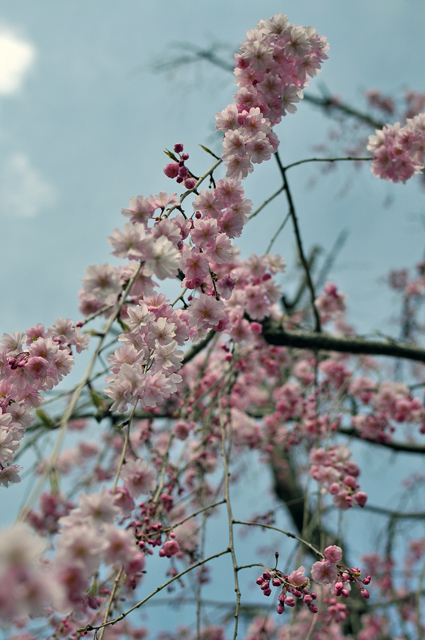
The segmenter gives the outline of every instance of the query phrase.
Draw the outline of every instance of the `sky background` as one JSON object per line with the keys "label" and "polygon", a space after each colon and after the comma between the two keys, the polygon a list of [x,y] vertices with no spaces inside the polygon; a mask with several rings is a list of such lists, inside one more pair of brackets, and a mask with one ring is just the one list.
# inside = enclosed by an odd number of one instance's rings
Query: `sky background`
{"label": "sky background", "polygon": [[[400,97],[406,88],[425,92],[423,64],[425,57],[425,3],[408,0],[352,0],[291,0],[287,1],[195,0],[147,2],[143,0],[75,0],[71,2],[16,0],[0,2],[0,154],[1,296],[0,333],[22,330],[40,322],[50,326],[57,316],[79,320],[77,296],[85,267],[110,260],[107,236],[126,221],[119,213],[131,197],[175,190],[175,183],[164,177],[165,149],[183,141],[196,174],[204,171],[212,164],[198,144],[220,149],[219,137],[214,143],[214,114],[227,106],[235,90],[232,75],[206,64],[167,75],[152,72],[155,61],[171,58],[185,41],[203,47],[217,42],[234,50],[259,19],[285,12],[292,23],[315,26],[319,34],[327,36],[331,48],[321,74],[311,82],[310,92],[316,94],[324,87],[355,107],[364,108],[363,92],[374,87]],[[324,178],[317,166],[308,165],[291,170],[289,178],[307,252],[315,242],[328,251],[343,228],[350,234],[330,276],[348,296],[349,319],[360,332],[392,331],[388,322],[393,300],[380,281],[390,268],[411,267],[423,258],[425,194],[416,179],[403,186],[376,180],[366,166],[359,173],[346,164]],[[305,102],[294,116],[287,116],[275,130],[281,141],[281,157],[286,164],[314,155],[313,146],[328,143],[332,122]],[[240,243],[242,255],[263,253],[287,210],[283,198],[266,208],[246,229]],[[258,207],[280,184],[274,163],[263,163],[246,182],[246,193]],[[294,242],[289,225],[274,246],[292,266],[294,262]],[[392,482],[399,479],[389,458],[365,452],[370,467],[382,475],[391,468]],[[285,289],[295,286],[289,274],[281,279]],[[13,513],[17,493],[10,494],[9,514]],[[367,490],[375,491],[372,480]],[[384,498],[375,494],[375,503]]]}
{"label": "sky background", "polygon": [[[77,295],[86,266],[110,260],[106,237],[125,221],[119,213],[132,196],[173,190],[176,185],[161,173],[166,160],[162,150],[182,141],[199,173],[210,165],[199,144],[213,145],[214,115],[231,101],[234,90],[232,75],[204,64],[194,69],[183,69],[173,77],[151,72],[154,61],[175,55],[174,43],[191,42],[203,47],[217,41],[233,49],[244,39],[246,30],[277,12],[287,13],[291,23],[316,26],[318,33],[327,36],[330,44],[329,59],[309,90],[317,94],[321,85],[351,104],[363,107],[362,91],[374,87],[400,96],[404,87],[425,91],[423,77],[425,4],[406,0],[384,0],[345,2],[316,0],[276,1],[251,2],[212,0],[176,2],[161,0],[154,3],[127,0],[121,3],[102,0],[64,2],[20,0],[0,3],[0,221],[2,232],[0,263],[2,269],[0,331],[22,330],[39,321],[50,325],[57,316],[77,318]],[[351,233],[331,276],[349,296],[350,318],[361,332],[379,328],[388,314],[388,295],[378,280],[391,268],[411,265],[422,257],[424,229],[420,221],[425,195],[415,179],[408,185],[394,185],[373,179],[367,167],[355,174],[352,166],[340,166],[332,175],[321,179],[317,164],[293,169],[290,178],[306,250],[316,242],[328,251],[343,227]],[[326,141],[333,123],[305,102],[294,116],[287,116],[277,128],[283,161],[287,163],[314,155],[311,148]],[[283,217],[284,198],[267,208],[245,232],[241,244],[243,255],[263,251]],[[257,207],[276,187],[278,176],[273,163],[263,163],[245,184],[248,195]],[[293,265],[293,237],[289,226],[275,247]],[[340,196],[349,180],[353,183],[344,197]],[[282,277],[283,286],[289,286],[289,278]],[[381,206],[391,198],[391,207]],[[307,186],[319,177],[314,188]]]}

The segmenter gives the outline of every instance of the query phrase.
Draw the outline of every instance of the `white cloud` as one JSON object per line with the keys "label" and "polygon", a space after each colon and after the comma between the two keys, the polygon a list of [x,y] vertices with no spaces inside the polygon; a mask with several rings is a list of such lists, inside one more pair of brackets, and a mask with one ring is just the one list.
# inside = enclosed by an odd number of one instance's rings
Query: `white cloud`
{"label": "white cloud", "polygon": [[10,95],[18,91],[22,85],[26,74],[34,62],[35,56],[35,48],[28,42],[19,38],[10,31],[0,28],[0,95]]}
{"label": "white cloud", "polygon": [[0,177],[0,199],[2,214],[15,217],[33,217],[41,210],[51,206],[55,201],[55,196],[53,187],[44,180],[37,170],[33,168],[27,155],[20,153],[13,153],[6,162]]}

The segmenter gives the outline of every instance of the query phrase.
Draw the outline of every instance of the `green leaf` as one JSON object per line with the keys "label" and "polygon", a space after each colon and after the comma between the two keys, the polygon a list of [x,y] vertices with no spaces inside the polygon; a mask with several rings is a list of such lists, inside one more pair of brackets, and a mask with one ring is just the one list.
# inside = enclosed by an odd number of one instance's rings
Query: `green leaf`
{"label": "green leaf", "polygon": [[42,409],[37,409],[35,413],[42,423],[50,428],[54,427],[55,425],[55,421]]}
{"label": "green leaf", "polygon": [[91,388],[90,387],[89,393],[90,391],[90,396],[94,405],[97,409],[102,409],[102,411],[105,407],[104,399],[103,398],[95,389]]}
{"label": "green leaf", "polygon": [[206,152],[215,158],[215,159],[220,160],[220,158],[213,152],[207,147],[201,144],[199,146]]}
{"label": "green leaf", "polygon": [[163,151],[168,157],[178,163],[180,160],[180,159],[176,157],[174,153],[167,149]]}

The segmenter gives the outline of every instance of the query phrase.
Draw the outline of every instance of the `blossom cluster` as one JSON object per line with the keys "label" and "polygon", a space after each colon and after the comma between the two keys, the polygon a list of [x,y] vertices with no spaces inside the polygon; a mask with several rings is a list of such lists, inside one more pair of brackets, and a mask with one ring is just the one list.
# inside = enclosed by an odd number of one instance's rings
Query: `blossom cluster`
{"label": "blossom cluster", "polygon": [[310,460],[312,464],[310,470],[311,476],[320,484],[324,491],[329,492],[333,497],[333,502],[336,507],[340,509],[345,510],[351,507],[356,503],[363,508],[367,500],[367,493],[358,490],[360,486],[357,481],[360,471],[356,463],[350,460],[351,452],[348,448],[342,445],[333,445],[327,450],[323,448],[313,449],[310,454]]}
{"label": "blossom cluster", "polygon": [[375,176],[395,182],[405,182],[414,175],[422,171],[425,165],[425,114],[421,113],[412,118],[407,120],[407,124],[403,127],[399,122],[392,125],[387,125],[381,130],[376,130],[376,135],[369,136],[369,143],[367,147],[373,154],[371,169]]}
{"label": "blossom cluster", "polygon": [[309,591],[309,585],[310,581],[305,575],[305,568],[302,566],[288,575],[283,574],[280,570],[274,569],[264,571],[262,575],[257,578],[256,582],[260,587],[265,596],[270,596],[272,592],[270,585],[271,581],[273,586],[281,588],[281,592],[278,597],[277,613],[282,614],[285,609],[285,605],[292,608],[296,603],[295,597],[301,600],[309,609],[313,613],[317,613],[318,609],[314,602],[317,598],[317,594]]}
{"label": "blossom cluster", "polygon": [[240,179],[244,178],[253,171],[253,163],[258,164],[269,159],[279,146],[279,140],[271,128],[278,123],[286,113],[295,113],[297,104],[303,96],[302,90],[308,83],[309,77],[314,77],[321,68],[321,62],[327,58],[326,53],[328,46],[323,37],[319,37],[313,27],[299,27],[290,23],[287,17],[281,14],[277,14],[269,20],[261,20],[254,29],[247,32],[247,40],[241,44],[240,53],[236,55],[235,81],[239,88],[234,97],[234,102],[221,112],[216,114],[217,130],[224,132],[222,157],[226,164],[228,176]]}
{"label": "blossom cluster", "polygon": [[177,157],[169,151],[167,154],[174,159],[174,162],[167,164],[164,170],[165,175],[170,178],[175,178],[178,184],[184,184],[185,188],[190,190],[194,188],[196,184],[196,181],[185,164],[185,162],[189,159],[189,155],[187,152],[183,152],[185,146],[181,143],[176,143],[174,146],[174,152],[179,155]]}
{"label": "blossom cluster", "polygon": [[[115,302],[121,294],[123,285],[134,272],[136,259],[141,264],[140,273],[130,291],[131,301],[138,306],[126,305],[124,309],[126,329],[118,339],[125,344],[108,358],[112,368],[106,393],[112,400],[111,410],[125,411],[128,405],[139,401],[142,407],[154,408],[174,394],[182,380],[178,373],[183,357],[183,350],[177,349],[189,339],[196,341],[205,336],[208,329],[228,333],[237,342],[253,332],[261,333],[261,325],[255,322],[270,314],[280,295],[280,289],[274,284],[273,275],[284,270],[284,261],[278,256],[253,257],[238,261],[232,239],[240,236],[251,209],[252,202],[246,199],[240,182],[230,177],[217,181],[214,189],[200,191],[193,201],[193,215],[190,220],[180,215],[171,218],[170,213],[177,202],[174,195],[148,198],[141,196],[130,201],[130,208],[122,212],[131,218],[122,231],[117,228],[109,239],[114,249],[113,255],[130,261],[125,267],[93,266],[87,270],[83,285],[81,310],[91,313]],[[164,295],[151,292],[157,284],[152,278],[173,278],[179,273],[184,290],[192,290],[184,309],[174,309]],[[153,221],[153,212],[161,207],[162,216]],[[137,212],[143,208],[142,223]],[[247,313],[252,321],[245,318]]]}
{"label": "blossom cluster", "polygon": [[[84,612],[87,607],[97,609],[103,599],[87,595],[93,573],[97,572],[101,563],[113,566],[122,566],[127,575],[133,579],[139,579],[145,564],[145,555],[136,545],[132,532],[116,526],[115,521],[120,513],[121,494],[106,490],[104,486],[101,492],[88,495],[80,494],[79,507],[71,510],[58,521],[60,528],[56,541],[56,552],[52,560],[43,559],[42,554],[47,546],[47,540],[34,536],[23,524],[2,532],[0,549],[2,593],[0,600],[0,618],[8,620],[27,615],[38,616],[43,614],[47,604],[60,611],[74,610]],[[152,486],[141,487],[141,492],[147,492]]]}
{"label": "blossom cluster", "polygon": [[43,403],[41,392],[54,388],[72,369],[74,362],[72,347],[79,353],[88,348],[89,336],[81,334],[81,326],[74,326],[71,320],[58,318],[53,325],[46,330],[42,323],[30,328],[25,332],[20,331],[2,335],[0,346],[0,483],[7,487],[9,483],[20,482],[18,465],[12,464],[16,452],[27,428],[33,421],[32,411]]}
{"label": "blossom cluster", "polygon": [[[332,585],[334,596],[348,598],[350,593],[352,583],[358,587],[363,598],[369,599],[369,592],[363,587],[371,582],[370,575],[362,579],[360,570],[356,567],[351,569],[340,563],[342,556],[342,551],[340,547],[333,545],[325,548],[322,560],[313,564],[311,571],[311,579],[319,585]],[[296,598],[308,607],[311,613],[318,613],[318,608],[315,603],[317,595],[314,591],[310,591],[310,580],[305,574],[305,568],[302,566],[288,575],[283,574],[278,568],[266,569],[256,581],[265,596],[270,596],[272,592],[270,583],[275,587],[281,588],[281,592],[278,597],[277,613],[282,614],[285,609],[285,605],[292,608],[296,603]],[[337,601],[335,597],[325,599],[329,617],[337,622],[341,622],[349,615],[346,605]]]}
{"label": "blossom cluster", "polygon": [[315,305],[320,314],[321,321],[324,323],[344,313],[346,309],[345,302],[344,302],[347,296],[339,291],[334,283],[328,282],[325,286],[322,294],[317,297],[315,301]]}
{"label": "blossom cluster", "polygon": [[[146,226],[158,203],[140,196],[129,205],[135,207],[134,201],[143,203],[146,218],[144,223],[131,219],[122,232],[117,228],[109,239],[116,256],[141,261],[144,278],[154,275],[161,279],[177,276],[177,272],[183,273],[182,288],[196,290],[198,295],[192,295],[186,310],[174,310],[163,294],[149,294],[155,283],[150,279],[148,294],[138,279],[130,292],[133,302],[140,301],[136,307],[128,306],[126,322],[129,329],[118,338],[125,344],[109,358],[113,371],[107,380],[110,384],[106,391],[113,401],[112,410],[124,411],[129,403],[139,400],[143,407],[154,407],[170,397],[176,390],[181,378],[176,372],[181,366],[184,352],[176,348],[190,339],[195,340],[203,336],[210,329],[223,331],[231,327],[223,301],[229,299],[237,281],[228,271],[233,261],[233,247],[230,239],[240,235],[252,202],[245,199],[240,183],[231,179],[217,181],[216,189],[201,191],[193,202],[194,218],[188,221],[181,214],[171,219],[167,216],[157,219],[151,227]],[[98,307],[109,300],[96,287],[92,287],[87,276],[84,282],[86,293]],[[115,274],[117,285],[114,295],[118,295],[120,287],[118,267]],[[171,205],[176,202],[172,196],[163,200]],[[225,273],[222,278],[218,274],[223,265]],[[183,243],[189,237],[192,244]]]}
{"label": "blossom cluster", "polygon": [[425,428],[425,408],[423,402],[418,398],[413,396],[406,384],[399,382],[385,381],[379,384],[366,377],[359,377],[350,384],[350,392],[364,404],[371,407],[370,413],[358,412],[350,421],[362,438],[382,442],[388,441],[395,430],[395,426],[391,423],[392,419],[397,423],[408,423],[420,425],[420,432],[423,433]]}

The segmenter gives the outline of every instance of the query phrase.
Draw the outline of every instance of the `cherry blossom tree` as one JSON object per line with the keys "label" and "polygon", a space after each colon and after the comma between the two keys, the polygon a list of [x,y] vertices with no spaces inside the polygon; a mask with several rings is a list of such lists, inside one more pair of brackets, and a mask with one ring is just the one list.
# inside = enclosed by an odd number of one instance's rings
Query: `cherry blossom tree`
{"label": "cherry blossom tree", "polygon": [[[374,90],[363,113],[339,101],[305,96],[323,110],[362,122],[369,134],[359,141],[356,153],[284,163],[279,154],[279,128],[294,117],[305,90],[327,60],[328,42],[311,27],[296,26],[281,14],[260,22],[246,35],[232,66],[237,87],[233,102],[216,115],[216,129],[223,142],[220,157],[205,146],[205,166],[194,167],[184,143],[172,141],[163,173],[165,192],[130,197],[121,225],[107,238],[120,265],[90,265],[85,272],[80,298],[81,321],[59,318],[47,330],[42,324],[1,336],[0,483],[12,493],[31,451],[36,460],[32,490],[14,526],[0,531],[0,614],[7,637],[19,640],[74,638],[140,639],[153,636],[159,626],[151,612],[147,621],[140,616],[156,601],[165,607],[189,605],[186,626],[177,628],[164,616],[165,637],[210,640],[229,638],[259,639],[423,638],[425,629],[421,613],[425,572],[425,537],[410,523],[423,521],[418,493],[424,475],[409,476],[406,490],[417,499],[412,510],[371,504],[362,477],[380,478],[358,452],[380,451],[413,456],[424,455],[425,409],[423,398],[425,351],[419,344],[425,285],[425,264],[421,262],[412,276],[407,270],[391,272],[387,282],[401,301],[401,337],[372,339],[357,335],[346,319],[346,296],[316,268],[315,255],[305,252],[299,217],[290,184],[290,169],[306,162],[367,162],[376,178],[405,183],[425,167],[424,96],[409,93],[398,123],[382,124],[377,117],[394,116],[394,102]],[[240,258],[237,239],[249,232],[249,221],[277,204],[280,194],[285,200],[282,222],[264,255]],[[285,258],[271,250],[284,225],[291,224],[303,273],[298,290],[291,299],[285,291]],[[258,163],[276,163],[281,181],[263,204],[246,199],[243,187]],[[379,542],[374,553],[359,553],[351,526],[365,515],[380,517]],[[77,385],[53,391],[70,372],[81,351],[93,351],[87,369]],[[252,492],[258,479],[272,478],[274,500],[237,500],[241,488]],[[211,603],[206,595],[214,584],[220,598]],[[166,282],[176,290],[174,300],[164,294]],[[54,434],[54,448],[45,445]],[[221,61],[210,51],[211,62]]]}

